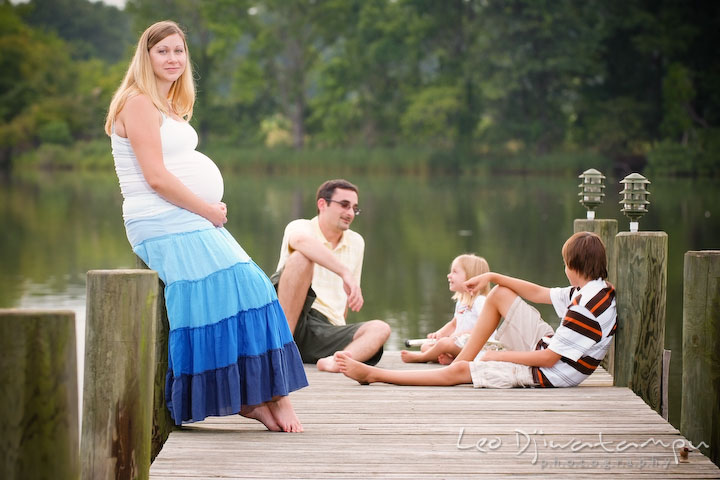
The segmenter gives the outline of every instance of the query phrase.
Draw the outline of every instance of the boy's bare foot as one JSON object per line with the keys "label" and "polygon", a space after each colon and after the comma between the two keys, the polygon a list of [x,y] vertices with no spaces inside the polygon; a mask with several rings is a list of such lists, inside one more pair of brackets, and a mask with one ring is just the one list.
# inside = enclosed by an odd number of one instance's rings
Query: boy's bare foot
{"label": "boy's bare foot", "polygon": [[339,367],[341,372],[348,377],[353,379],[362,384],[368,384],[375,381],[372,376],[372,369],[374,368],[353,359],[344,352],[337,352],[335,355],[335,360]]}
{"label": "boy's bare foot", "polygon": [[412,363],[427,362],[424,358],[424,353],[408,351],[403,349],[400,354],[402,361],[406,363]]}
{"label": "boy's bare foot", "polygon": [[262,404],[250,406],[245,404],[240,410],[239,414],[244,417],[256,420],[264,424],[269,430],[278,432],[282,430],[276,421],[267,404]]}
{"label": "boy's bare foot", "polygon": [[[330,355],[332,356],[325,357],[318,360],[316,364],[318,370],[328,372],[339,373],[340,369],[335,360],[334,355]],[[343,353],[349,357],[353,357],[351,353],[347,351],[340,352]],[[340,353],[339,351],[335,353]]]}
{"label": "boy's bare foot", "polygon": [[295,413],[293,406],[288,396],[283,396],[267,403],[270,411],[280,429],[285,432],[292,433],[298,433],[303,432],[303,428]]}
{"label": "boy's bare foot", "polygon": [[450,354],[446,353],[443,353],[438,356],[438,363],[442,365],[450,365],[454,359],[454,356]]}

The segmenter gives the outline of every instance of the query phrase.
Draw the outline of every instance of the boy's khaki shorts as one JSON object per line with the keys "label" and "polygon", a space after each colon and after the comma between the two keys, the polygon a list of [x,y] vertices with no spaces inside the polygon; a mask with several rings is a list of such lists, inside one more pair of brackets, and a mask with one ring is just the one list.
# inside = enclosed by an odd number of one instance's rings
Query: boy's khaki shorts
{"label": "boy's khaki shorts", "polygon": [[[516,351],[534,351],[538,343],[544,336],[552,335],[554,331],[547,323],[543,321],[538,311],[519,297],[517,297],[511,306],[503,322],[496,331],[496,338],[507,350]],[[532,375],[531,367],[508,362],[474,360],[469,365],[474,388],[509,388],[535,385]]]}

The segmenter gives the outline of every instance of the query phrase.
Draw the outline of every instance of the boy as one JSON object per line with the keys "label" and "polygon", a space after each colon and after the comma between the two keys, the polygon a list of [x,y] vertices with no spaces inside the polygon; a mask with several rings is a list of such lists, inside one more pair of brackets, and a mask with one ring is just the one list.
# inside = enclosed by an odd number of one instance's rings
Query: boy
{"label": "boy", "polygon": [[[345,375],[362,383],[382,382],[403,385],[454,385],[471,382],[477,388],[508,388],[520,386],[565,387],[578,385],[593,372],[603,359],[615,330],[616,322],[615,292],[613,287],[605,281],[607,274],[605,246],[597,235],[589,232],[578,232],[570,237],[563,246],[562,251],[566,274],[571,286],[564,288],[548,288],[529,282],[492,272],[476,276],[465,282],[465,288],[472,293],[491,282],[496,284],[488,296],[479,318],[466,345],[450,366],[438,369],[417,371],[397,370],[386,370],[361,364],[342,352],[335,354],[337,364]],[[537,303],[552,304],[563,321],[555,333],[542,319],[538,311],[522,299]],[[497,330],[496,337],[507,349],[503,351],[487,350],[478,355],[486,341],[499,324],[501,318],[506,318]]]}

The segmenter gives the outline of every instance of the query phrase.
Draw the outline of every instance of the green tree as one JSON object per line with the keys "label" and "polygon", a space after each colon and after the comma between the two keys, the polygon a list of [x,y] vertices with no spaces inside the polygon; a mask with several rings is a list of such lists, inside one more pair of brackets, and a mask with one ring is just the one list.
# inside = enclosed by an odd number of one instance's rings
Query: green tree
{"label": "green tree", "polygon": [[54,35],[40,32],[25,25],[10,5],[4,3],[0,8],[0,70],[2,74],[0,78],[0,169],[6,171],[10,169],[10,160],[13,153],[37,144],[37,131],[47,123],[64,121],[46,113],[38,104],[44,101],[50,101],[63,95],[71,88],[70,59],[66,52],[65,44]]}
{"label": "green tree", "polygon": [[[479,121],[484,112],[486,99],[483,90],[482,65],[486,60],[487,36],[483,30],[482,18],[487,7],[486,2],[475,0],[454,0],[446,2],[437,2],[430,0],[410,0],[406,3],[415,10],[419,21],[415,23],[416,29],[411,34],[418,39],[418,46],[412,46],[422,53],[417,69],[420,81],[407,114],[412,110],[418,110],[418,101],[424,98],[431,102],[428,113],[443,104],[444,113],[436,112],[446,122],[442,127],[438,124],[435,128],[443,128],[458,146],[466,147],[473,141]],[[431,138],[444,134],[439,130]]]}
{"label": "green tree", "polygon": [[87,0],[32,0],[28,3],[18,6],[23,18],[29,25],[54,32],[72,46],[71,55],[77,59],[101,58],[109,62],[115,62],[123,58],[132,42],[132,37],[128,15],[114,6],[109,6],[101,2],[91,2]]}
{"label": "green tree", "polygon": [[27,5],[13,7],[5,3],[0,5],[0,94],[0,169],[7,171],[11,168],[11,159],[18,154],[38,147],[42,143],[69,145],[78,140],[86,140],[103,137],[103,117],[113,91],[119,83],[122,74],[119,68],[110,66],[103,60],[96,58],[84,60],[72,59],[69,53],[72,49],[52,31],[28,26],[19,14]]}
{"label": "green tree", "polygon": [[451,86],[445,87],[439,86],[420,89],[418,94],[411,98],[410,102],[401,119],[404,136],[414,143],[433,145],[451,149],[458,141],[459,135],[459,125],[454,119],[458,118],[463,108],[460,100],[462,96],[456,87]]}
{"label": "green tree", "polygon": [[683,145],[687,145],[693,122],[690,112],[691,102],[696,95],[688,69],[681,64],[675,63],[669,66],[663,82],[663,102],[664,110],[662,122],[660,128],[663,137],[681,140]]}
{"label": "green tree", "polygon": [[414,8],[404,2],[389,2],[385,0],[360,1],[336,2],[333,14],[336,21],[326,26],[323,31],[328,46],[324,52],[324,60],[318,70],[318,90],[311,103],[312,109],[311,123],[318,129],[321,143],[340,144],[359,144],[368,146],[392,145],[402,138],[401,117],[408,104],[408,97],[419,83],[419,40],[417,34],[419,20]]}
{"label": "green tree", "polygon": [[509,1],[489,1],[481,13],[482,29],[485,34],[481,72],[492,126],[488,131],[489,139],[496,142],[517,139],[533,147],[536,152],[544,153],[562,145],[575,112],[579,88],[584,84],[593,81],[602,71],[599,54],[599,43],[604,34],[604,9],[601,1],[576,2],[571,0],[513,0]]}
{"label": "green tree", "polygon": [[244,73],[250,73],[256,77],[260,73],[267,83],[265,92],[274,98],[268,100],[268,105],[275,105],[277,110],[291,122],[292,144],[295,148],[302,148],[305,144],[308,133],[307,124],[310,100],[315,81],[315,75],[318,65],[322,62],[321,53],[326,52],[333,40],[328,34],[336,24],[348,7],[338,0],[321,1],[309,0],[265,0],[256,3],[247,16],[247,29],[252,38],[249,45],[248,59],[260,68],[254,71],[244,70]]}

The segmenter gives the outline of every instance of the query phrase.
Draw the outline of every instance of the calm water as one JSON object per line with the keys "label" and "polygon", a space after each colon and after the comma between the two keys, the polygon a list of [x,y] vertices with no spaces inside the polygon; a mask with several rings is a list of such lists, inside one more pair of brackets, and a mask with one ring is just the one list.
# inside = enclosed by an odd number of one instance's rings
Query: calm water
{"label": "calm water", "polygon": [[[414,178],[351,176],[361,190],[360,201],[363,211],[352,227],[365,236],[367,246],[362,285],[366,304],[361,312],[351,314],[351,322],[378,318],[386,320],[394,329],[388,347],[399,349],[406,338],[423,336],[451,318],[453,307],[445,278],[452,258],[466,251],[485,256],[492,269],[550,286],[566,284],[559,247],[572,232],[573,219],[585,217],[584,209],[577,201],[577,177],[514,176]],[[85,275],[88,270],[131,267],[135,264],[121,224],[121,198],[114,174],[56,173],[45,176],[14,179],[0,190],[0,307],[71,308],[77,312],[79,343],[84,341]],[[687,250],[720,249],[720,182],[652,179],[650,213],[640,221],[640,230],[663,230],[669,234],[668,303],[665,346],[673,352],[671,370],[671,423],[679,426],[683,255]],[[324,177],[262,177],[225,173],[228,228],[267,274],[275,270],[284,225],[293,218],[314,216],[314,192]],[[628,221],[619,213],[617,180],[609,180],[606,204],[598,208],[598,218],[616,218],[621,231],[628,229]],[[558,322],[546,306],[540,310],[554,327]]]}

